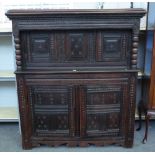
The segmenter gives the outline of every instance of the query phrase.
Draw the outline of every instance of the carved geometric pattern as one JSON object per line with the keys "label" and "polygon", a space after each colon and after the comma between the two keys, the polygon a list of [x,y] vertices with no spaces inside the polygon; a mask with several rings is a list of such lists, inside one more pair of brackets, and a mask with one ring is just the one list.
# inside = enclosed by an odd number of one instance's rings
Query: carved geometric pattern
{"label": "carved geometric pattern", "polygon": [[[98,125],[99,125],[97,121],[98,121],[97,117],[99,116],[95,115],[88,115],[87,118],[87,130],[98,130],[99,129]],[[102,118],[103,118],[103,117],[102,116]],[[103,124],[103,123],[102,122],[102,124]]]}
{"label": "carved geometric pattern", "polygon": [[[130,60],[130,51],[131,46],[129,45],[130,41],[131,34],[125,30],[124,32],[118,31],[110,32],[112,31],[108,31],[86,32],[87,31],[74,32],[69,31],[45,32],[47,31],[39,33],[35,32],[26,33],[26,32],[22,33],[22,40],[25,40],[26,43],[22,45],[24,60],[26,67],[30,67],[37,66],[47,67],[62,66],[67,66],[71,63],[75,64],[79,62],[82,63],[77,65],[81,66],[86,65],[91,65],[92,63],[96,63],[96,65],[108,65],[112,66],[117,65],[126,66],[130,64],[129,60]],[[135,57],[135,55],[132,56]]]}
{"label": "carved geometric pattern", "polygon": [[52,105],[56,104],[61,105],[61,104],[63,105],[67,104],[67,92],[63,92],[57,93],[53,92],[47,93],[42,92],[44,93],[37,93],[36,96],[36,100],[37,100],[36,104],[43,105],[41,104],[46,105]]}
{"label": "carved geometric pattern", "polygon": [[66,130],[68,127],[68,117],[65,115],[59,115],[58,117],[57,115],[58,129],[61,130],[63,130],[61,129]]}
{"label": "carved geometric pattern", "polygon": [[110,113],[109,116],[108,120],[109,118],[108,123],[108,127],[109,129],[120,128],[120,120],[121,116],[120,118],[119,113]]}
{"label": "carved geometric pattern", "polygon": [[69,61],[81,61],[86,60],[88,56],[87,51],[88,53],[87,48],[88,48],[87,46],[87,42],[85,40],[84,33],[69,33],[68,38],[68,55],[66,55],[66,57],[68,60]]}
{"label": "carved geometric pattern", "polygon": [[36,116],[36,120],[34,121],[36,121],[36,125],[37,129],[42,130],[48,130],[49,129],[47,120],[47,116],[42,115],[44,116],[40,115],[37,115],[39,116]]}
{"label": "carved geometric pattern", "polygon": [[104,38],[103,42],[103,46],[105,49],[103,56],[103,60],[105,58],[112,58],[110,57],[115,58],[120,58],[121,54],[120,56],[121,47],[120,42],[121,37],[119,36],[115,37],[117,36],[113,37],[115,36],[110,36],[110,37],[105,35]]}
{"label": "carved geometric pattern", "polygon": [[103,114],[91,115],[89,116],[88,114],[88,129],[95,130],[106,130],[115,128],[119,128],[120,127],[119,122],[119,118],[120,118],[118,113],[111,113],[109,114]]}
{"label": "carved geometric pattern", "polygon": [[121,108],[121,114],[122,112],[124,116],[123,117],[119,116],[121,117],[122,126],[120,123],[121,127],[120,129],[121,131],[119,132],[123,135],[126,135],[125,130],[126,130],[127,120],[123,118],[128,118],[128,116],[127,116],[129,111],[128,110],[126,107],[126,105],[130,104],[129,103],[129,98],[128,97],[129,91],[128,84],[124,84],[123,87],[123,101],[122,99],[123,104]]}
{"label": "carved geometric pattern", "polygon": [[52,65],[56,64],[62,66],[61,62],[65,64],[62,65],[69,63],[75,63],[79,61],[82,62],[86,62],[90,63],[91,59],[95,58],[94,57],[91,52],[95,52],[95,37],[94,33],[83,32],[83,31],[78,33],[76,32],[73,33],[69,31],[64,32],[59,31],[57,32],[43,32],[39,33],[35,32],[27,33],[22,33],[22,40],[25,40],[26,43],[22,45],[24,56],[24,60],[26,64],[31,66],[34,62],[35,63],[34,65],[43,63],[49,66],[49,62]]}
{"label": "carved geometric pattern", "polygon": [[114,32],[108,31],[110,32],[99,31],[97,34],[97,46],[96,57],[96,61],[101,62],[115,62],[119,64],[126,65],[128,64],[129,55],[130,56],[128,51],[130,51],[130,46],[128,45],[129,43],[130,38],[131,34],[127,32],[115,31]]}
{"label": "carved geometric pattern", "polygon": [[131,65],[130,58],[130,51],[131,46],[129,45],[130,39],[131,34],[125,30],[124,32],[118,31],[114,31],[112,34],[110,31],[88,32],[84,31],[76,32],[67,31],[47,32],[42,32],[40,33],[34,32],[26,33],[26,32],[22,34],[22,40],[25,40],[25,45],[22,44],[23,53],[23,67],[32,69],[40,66],[44,68],[48,67],[63,66],[70,66],[70,63],[77,66],[78,65],[75,63],[81,62],[78,66],[92,66],[92,62],[99,66],[105,66],[109,65],[110,66],[114,66],[114,65],[123,67]]}
{"label": "carved geometric pattern", "polygon": [[45,135],[50,133],[51,134],[67,134],[68,136],[69,132],[69,128],[68,115],[66,114],[61,114],[61,111],[58,116],[58,114],[42,114],[44,113],[43,111],[41,115],[41,111],[38,115],[38,113],[35,114],[35,122],[34,120],[35,124],[35,134],[41,135]]}
{"label": "carved geometric pattern", "polygon": [[112,104],[120,104],[120,87],[116,86],[118,87],[113,87],[99,86],[95,87],[97,86],[93,86],[91,89],[90,85],[87,90],[88,95],[87,100],[88,101],[87,104],[94,105]]}
{"label": "carved geometric pattern", "polygon": [[31,126],[30,128],[29,123],[31,123],[31,113],[29,113],[29,108],[27,108],[27,103],[28,103],[26,90],[25,89],[25,82],[23,77],[22,76],[18,76],[17,74],[17,83],[18,89],[19,105],[20,115],[21,127],[22,131],[26,129],[27,129],[27,132],[22,132],[23,144],[26,145],[31,145],[31,139],[30,137],[32,133],[31,132]]}
{"label": "carved geometric pattern", "polygon": [[119,112],[112,112],[114,113],[110,112],[112,113],[105,113],[101,114],[103,113],[89,114],[87,116],[87,134],[89,135],[93,134],[97,136],[98,135],[114,135],[118,136],[118,135],[120,131],[120,119]]}
{"label": "carved geometric pattern", "polygon": [[33,45],[29,48],[31,48],[31,57],[33,62],[45,61],[49,61],[50,59],[49,43],[49,38],[47,34],[37,34],[39,35],[34,34],[32,35],[31,36],[31,45]]}
{"label": "carved geometric pattern", "polygon": [[73,124],[74,119],[69,118],[70,113],[72,109],[70,108],[72,103],[72,87],[68,86],[59,86],[55,85],[45,86],[45,85],[40,86],[34,85],[36,86],[29,86],[29,95],[30,95],[32,99],[31,104],[33,116],[33,123],[35,127],[33,130],[34,134],[34,135],[47,136],[45,135],[60,136],[58,135],[65,136],[72,134],[70,133],[74,131],[69,130],[69,124]]}
{"label": "carved geometric pattern", "polygon": [[99,92],[101,93],[91,93],[88,98],[89,99],[88,104],[94,105],[95,104],[99,105],[102,104],[120,104],[119,95],[121,94],[118,92],[113,92],[107,93],[109,92],[103,92],[105,93]]}
{"label": "carved geometric pattern", "polygon": [[128,122],[128,129],[127,140],[129,145],[133,143],[134,131],[134,123],[135,117],[134,119],[135,113],[135,94],[136,90],[135,87],[136,77],[131,75],[130,84],[130,95],[129,93],[130,99],[130,103],[128,105],[128,119],[129,117]]}
{"label": "carved geometric pattern", "polygon": [[34,98],[35,99],[34,103],[38,105],[67,105],[69,102],[69,95],[68,88],[59,86],[45,87],[36,87],[38,86],[31,88],[31,89],[30,93],[32,91]]}
{"label": "carved geometric pattern", "polygon": [[87,113],[86,117],[87,119],[87,127],[86,131],[87,135],[92,135],[97,136],[101,135],[105,136],[119,136],[120,134],[122,120],[121,119],[121,112],[120,114],[122,104],[123,94],[122,86],[120,85],[99,85],[101,86],[94,85],[90,86],[87,86],[87,107],[86,105]]}

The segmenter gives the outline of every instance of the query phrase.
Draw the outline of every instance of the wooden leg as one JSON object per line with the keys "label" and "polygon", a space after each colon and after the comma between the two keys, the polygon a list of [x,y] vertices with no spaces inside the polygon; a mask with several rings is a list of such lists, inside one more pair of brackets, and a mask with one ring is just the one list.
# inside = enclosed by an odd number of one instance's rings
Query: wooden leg
{"label": "wooden leg", "polygon": [[126,141],[124,145],[125,148],[131,148],[133,145],[133,139],[129,139],[131,140]]}
{"label": "wooden leg", "polygon": [[150,115],[147,114],[145,117],[145,133],[142,143],[145,144],[147,140],[148,133],[148,129],[149,123]]}
{"label": "wooden leg", "polygon": [[138,131],[141,129],[142,120],[141,117],[141,113],[142,111],[140,103],[139,102],[138,109],[138,113],[139,117],[138,124],[139,125],[137,129],[135,130]]}
{"label": "wooden leg", "polygon": [[31,140],[23,139],[22,140],[22,148],[26,150],[32,149],[32,144]]}

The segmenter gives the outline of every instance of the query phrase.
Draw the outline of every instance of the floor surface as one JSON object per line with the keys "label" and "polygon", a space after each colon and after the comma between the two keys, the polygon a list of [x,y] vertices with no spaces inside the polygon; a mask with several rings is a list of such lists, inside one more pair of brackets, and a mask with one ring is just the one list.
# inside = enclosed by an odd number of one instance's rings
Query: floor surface
{"label": "floor surface", "polygon": [[[136,130],[135,133],[134,144],[133,148],[125,148],[118,146],[110,146],[98,147],[94,146],[84,147],[73,147],[71,148],[63,146],[55,147],[42,146],[40,147],[34,148],[31,150],[23,150],[21,145],[21,141],[18,123],[0,123],[0,152],[20,152],[24,151],[37,152],[131,152],[129,151],[136,152],[154,152],[155,150],[155,121],[151,121],[150,123],[149,130],[148,140],[146,144],[142,144],[141,142],[143,138],[144,134],[144,123],[142,130],[137,132]],[[135,124],[135,129],[137,126],[137,124]]]}

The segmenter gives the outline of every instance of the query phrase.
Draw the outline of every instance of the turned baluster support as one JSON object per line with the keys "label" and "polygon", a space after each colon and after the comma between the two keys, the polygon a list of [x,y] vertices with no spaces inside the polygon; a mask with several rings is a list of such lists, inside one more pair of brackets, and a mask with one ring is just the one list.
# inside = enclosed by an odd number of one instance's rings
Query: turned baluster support
{"label": "turned baluster support", "polygon": [[138,43],[139,39],[138,34],[133,34],[132,41],[132,48],[131,59],[131,63],[132,69],[137,69],[137,62],[138,48]]}
{"label": "turned baluster support", "polygon": [[14,36],[15,47],[16,59],[17,70],[21,70],[22,66],[21,57],[21,51],[20,47],[21,49],[20,44],[20,40],[18,36]]}

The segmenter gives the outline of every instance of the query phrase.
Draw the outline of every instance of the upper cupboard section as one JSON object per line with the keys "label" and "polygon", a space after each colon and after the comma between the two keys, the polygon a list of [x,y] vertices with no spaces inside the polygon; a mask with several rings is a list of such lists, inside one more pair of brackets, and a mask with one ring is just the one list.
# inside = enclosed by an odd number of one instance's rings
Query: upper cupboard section
{"label": "upper cupboard section", "polygon": [[21,41],[22,60],[23,60],[22,68],[26,70],[27,69],[46,69],[50,70],[59,69],[68,69],[66,68],[75,69],[82,69],[91,67],[97,67],[101,69],[106,69],[107,67],[113,69],[117,68],[128,69],[130,68],[131,43],[131,32],[127,30],[121,31],[123,30],[78,30],[75,31],[71,30],[67,30],[65,31],[23,31],[20,33]]}

